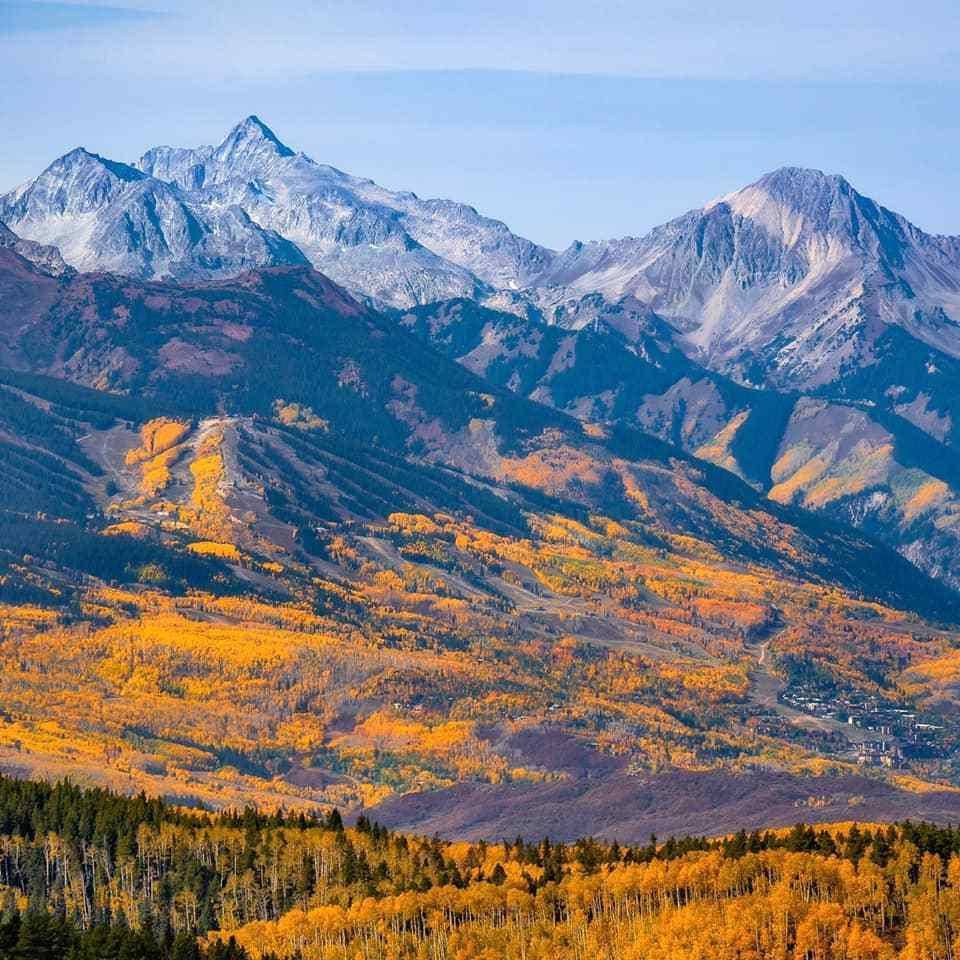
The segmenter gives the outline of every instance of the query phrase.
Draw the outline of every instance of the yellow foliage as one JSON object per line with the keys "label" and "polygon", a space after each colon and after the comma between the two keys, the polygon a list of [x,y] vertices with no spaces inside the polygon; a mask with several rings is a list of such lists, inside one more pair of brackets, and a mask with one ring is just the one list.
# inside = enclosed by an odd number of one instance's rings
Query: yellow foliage
{"label": "yellow foliage", "polygon": [[771,472],[772,478],[785,477],[789,478],[778,481],[769,492],[769,498],[780,503],[790,503],[799,492],[811,485],[823,475],[830,465],[823,457],[812,457],[801,465],[794,467],[795,460],[799,455],[799,451],[787,451],[774,465]]}
{"label": "yellow foliage", "polygon": [[918,516],[946,499],[949,494],[949,488],[942,480],[930,479],[920,485],[903,507],[904,520],[910,522]]}
{"label": "yellow foliage", "polygon": [[395,512],[388,515],[388,522],[397,528],[411,534],[434,535],[441,532],[441,526],[429,517],[421,514],[411,514]]}
{"label": "yellow foliage", "polygon": [[139,537],[143,537],[149,535],[150,531],[149,527],[137,521],[125,521],[108,526],[102,532],[107,535],[127,535]]}
{"label": "yellow foliage", "polygon": [[162,418],[157,418],[143,425],[140,432],[141,446],[127,452],[125,460],[126,464],[130,466],[140,463],[166,451],[180,443],[190,431],[190,423]]}
{"label": "yellow foliage", "polygon": [[242,558],[242,555],[235,545],[228,543],[224,543],[209,541],[199,541],[188,544],[187,548],[189,551],[198,555],[208,556],[212,556],[237,562]]}
{"label": "yellow foliage", "polygon": [[326,433],[329,429],[329,422],[315,414],[309,406],[277,399],[273,404],[274,415],[283,424],[305,430],[319,430]]}
{"label": "yellow foliage", "polygon": [[742,476],[736,457],[732,454],[730,447],[740,428],[749,417],[751,411],[747,410],[737,414],[709,441],[695,451],[696,456],[736,474]]}
{"label": "yellow foliage", "polygon": [[128,467],[138,468],[140,473],[140,500],[153,498],[168,486],[171,480],[171,469],[184,453],[184,443],[192,428],[189,422],[159,418],[144,424],[140,432],[140,446],[127,451],[125,462]]}
{"label": "yellow foliage", "polygon": [[222,449],[224,438],[222,427],[215,427],[207,432],[198,446],[194,460],[190,463],[190,472],[194,481],[189,510],[181,510],[181,516],[200,533],[216,540],[228,540],[230,531],[229,512],[221,486],[225,479],[225,466]]}

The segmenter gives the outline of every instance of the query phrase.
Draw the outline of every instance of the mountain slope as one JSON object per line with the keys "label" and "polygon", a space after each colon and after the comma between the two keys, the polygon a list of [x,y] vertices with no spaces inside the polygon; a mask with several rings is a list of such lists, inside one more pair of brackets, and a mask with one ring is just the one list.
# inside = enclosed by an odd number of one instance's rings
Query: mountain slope
{"label": "mountain slope", "polygon": [[[63,378],[92,387],[122,391],[192,415],[274,416],[279,406],[307,410],[332,433],[356,443],[373,444],[497,483],[520,484],[600,510],[633,518],[647,517],[663,529],[715,540],[730,556],[773,559],[800,575],[826,575],[868,593],[893,589],[890,595],[925,604],[918,583],[895,584],[871,555],[877,548],[843,534],[831,534],[802,515],[785,515],[745,484],[646,435],[628,429],[592,438],[576,420],[493,386],[440,355],[309,268],[289,267],[255,271],[231,281],[185,285],[136,283],[104,275],[80,275],[61,281],[39,277],[37,302],[47,306],[27,322],[0,309],[0,330],[7,331],[2,347],[8,366]],[[782,548],[763,526],[768,523],[785,539]],[[15,270],[24,261],[12,254]]]}
{"label": "mountain slope", "polygon": [[[218,281],[146,282],[103,274],[50,276],[9,248],[0,250],[0,283],[23,291],[20,308],[0,299],[0,476],[0,768],[53,779],[65,776],[173,797],[178,804],[370,807],[411,792],[435,791],[420,810],[428,823],[470,784],[497,786],[496,801],[523,811],[534,787],[569,781],[575,796],[606,770],[628,805],[646,803],[631,779],[654,770],[730,768],[739,788],[757,795],[785,769],[818,790],[810,772],[834,769],[851,797],[863,792],[849,776],[876,716],[895,716],[897,761],[914,775],[953,782],[955,635],[929,621],[960,621],[957,597],[869,538],[768,500],[739,478],[634,428],[584,423],[483,380],[306,266],[270,267]],[[657,343],[666,330],[639,310],[609,336],[647,325],[646,364],[690,363]],[[845,705],[855,722],[802,712],[776,697],[808,695],[813,683],[822,698]],[[919,795],[897,792],[896,810],[925,810]]]}
{"label": "mountain slope", "polygon": [[[693,361],[676,347],[670,325],[630,297],[615,305],[591,295],[559,307],[551,326],[463,301],[429,305],[397,313],[397,320],[449,356],[490,381],[595,424],[622,424],[637,427],[731,472],[780,503],[794,503],[865,530],[888,543],[926,571],[956,587],[960,584],[960,462],[944,430],[929,435],[905,417],[912,411],[923,426],[935,428],[941,421],[925,415],[922,401],[903,407],[836,398],[832,400],[748,388]],[[951,369],[947,358],[941,358],[942,380]],[[856,399],[856,380],[846,381]]]}
{"label": "mountain slope", "polygon": [[58,248],[22,239],[15,234],[0,221],[0,249],[11,249],[22,258],[49,275],[54,276],[60,276],[70,272],[72,268],[66,265]]}
{"label": "mountain slope", "polygon": [[[480,316],[468,301],[509,310],[460,352],[444,351],[486,379],[589,421],[635,425],[741,476],[759,490],[867,529],[951,585],[960,583],[954,454],[948,449],[960,422],[959,341],[953,316],[960,274],[957,240],[930,236],[857,192],[842,178],[790,167],[659,228],[644,238],[575,246],[559,256],[516,237],[501,223],[480,217],[471,207],[389,191],[293,152],[256,117],[249,117],[215,147],[151,149],[132,167],[77,150],[56,163],[37,180],[0,201],[0,208],[38,240],[63,239],[70,262],[142,276],[230,276],[252,265],[313,262],[369,301],[407,305],[460,299],[462,313]],[[799,391],[828,403],[850,442],[835,450],[812,440],[803,415],[792,417],[791,394]],[[787,398],[742,389],[739,382],[784,392]],[[927,433],[936,443],[915,443],[913,427]],[[457,336],[474,337],[470,320]],[[434,325],[445,308],[428,309]]]}

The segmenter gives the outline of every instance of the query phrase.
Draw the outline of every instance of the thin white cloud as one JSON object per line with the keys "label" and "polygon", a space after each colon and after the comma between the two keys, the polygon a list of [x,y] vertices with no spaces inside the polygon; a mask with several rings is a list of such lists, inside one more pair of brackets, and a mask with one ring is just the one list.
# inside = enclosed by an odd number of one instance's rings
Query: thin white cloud
{"label": "thin white cloud", "polygon": [[59,34],[90,30],[100,30],[141,23],[166,16],[158,10],[146,7],[117,6],[90,2],[53,2],[49,0],[5,0],[0,6],[0,34],[8,37],[19,34],[53,32]]}
{"label": "thin white cloud", "polygon": [[[787,6],[752,0],[731,0],[723,4],[667,3],[512,3],[496,0],[484,4],[355,2],[291,3],[212,2],[196,4],[173,0],[162,7],[171,16],[152,22],[102,20],[102,30],[77,35],[66,50],[44,35],[9,35],[2,48],[28,70],[31,62],[61,72],[110,71],[146,82],[189,75],[205,82],[297,78],[322,70],[465,69],[513,69],[566,73],[594,73],[656,77],[818,78],[884,80],[960,76],[955,42],[958,13],[952,5],[928,3],[926,13],[884,0],[838,4],[817,0]],[[116,9],[91,4],[76,9],[94,10]],[[157,5],[128,7],[141,13]]]}

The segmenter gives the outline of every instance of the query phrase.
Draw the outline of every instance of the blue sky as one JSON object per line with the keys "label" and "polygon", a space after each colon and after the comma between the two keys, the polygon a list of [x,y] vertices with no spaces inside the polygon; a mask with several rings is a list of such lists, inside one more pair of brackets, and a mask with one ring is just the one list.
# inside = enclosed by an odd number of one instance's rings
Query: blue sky
{"label": "blue sky", "polygon": [[748,0],[660,2],[393,2],[330,0],[311,3],[191,2],[184,0],[48,3],[0,0],[0,190],[22,181],[77,144],[118,159],[135,159],[148,145],[216,142],[243,116],[257,112],[289,146],[390,187],[467,201],[533,239],[558,248],[578,239],[637,234],[785,163],[842,172],[860,189],[933,232],[960,233],[960,111],[960,17],[955,3],[809,0],[801,4]]}

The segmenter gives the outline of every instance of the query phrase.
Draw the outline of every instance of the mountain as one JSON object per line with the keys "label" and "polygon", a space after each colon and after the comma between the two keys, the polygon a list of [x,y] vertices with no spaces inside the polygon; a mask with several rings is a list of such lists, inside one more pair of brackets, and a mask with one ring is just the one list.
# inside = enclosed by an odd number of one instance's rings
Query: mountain
{"label": "mountain", "polygon": [[[843,380],[786,390],[771,359],[768,384],[693,343],[694,327],[647,290],[579,290],[553,257],[471,211],[385,191],[299,156],[252,117],[216,148],[154,150],[130,166],[76,151],[2,201],[4,214],[41,232],[0,244],[0,657],[0,765],[35,776],[75,776],[213,806],[338,804],[457,831],[468,828],[449,812],[465,797],[487,796],[497,813],[481,829],[493,830],[543,796],[594,817],[605,788],[633,806],[649,802],[633,778],[664,773],[649,789],[668,790],[681,770],[730,771],[729,796],[771,796],[791,777],[787,806],[825,769],[843,812],[865,795],[853,764],[954,784],[956,739],[957,489],[947,400],[955,364],[946,332],[935,347],[904,320],[862,328],[881,331]],[[804,284],[809,253],[836,224],[851,263],[888,255],[830,199],[823,217],[804,212],[794,245],[757,262],[758,286]],[[112,257],[137,268],[78,273],[35,245],[66,222],[66,249],[102,268]],[[736,221],[735,254],[754,228],[741,201],[736,217],[714,205],[698,216]],[[674,252],[679,277],[699,250],[723,250],[708,230]],[[878,809],[920,810],[908,795],[878,799]],[[728,826],[748,823],[749,802],[730,801]],[[311,260],[330,264],[354,290],[313,269]],[[710,287],[707,269],[695,270],[697,297]],[[879,725],[893,732],[879,748],[868,733]]]}
{"label": "mountain", "polygon": [[960,397],[952,378],[960,349],[957,308],[960,285],[960,239],[927,235],[900,216],[858,193],[844,178],[788,167],[637,238],[574,245],[560,255],[516,236],[501,222],[482,217],[470,206],[390,191],[292,151],[257,117],[248,117],[216,147],[149,149],[134,166],[110,161],[78,148],[54,163],[40,177],[0,198],[0,218],[25,239],[60,246],[66,262],[79,269],[109,270],[142,278],[229,277],[255,266],[310,263],[362,299],[400,308],[464,298],[535,321],[576,329],[601,312],[606,323],[640,309],[659,318],[676,347],[699,365],[745,384],[884,406],[938,439],[948,440],[960,418]]}
{"label": "mountain", "polygon": [[[955,634],[939,625],[960,619],[957,596],[869,537],[768,499],[738,477],[634,428],[580,421],[481,378],[307,266],[267,267],[218,281],[143,281],[101,273],[54,276],[7,248],[0,250],[0,286],[22,291],[18,303],[0,300],[0,625],[0,768],[53,779],[64,776],[169,796],[181,804],[379,807],[404,821],[440,822],[467,784],[494,786],[498,821],[537,795],[582,796],[584,814],[597,808],[589,781],[604,781],[630,804],[647,802],[632,778],[660,770],[730,768],[731,790],[764,795],[789,770],[793,797],[815,770],[834,769],[830,790],[843,798],[865,795],[852,770],[868,723],[889,713],[908,772],[949,782]],[[810,697],[813,689],[844,704],[856,722],[807,714],[775,696]],[[875,810],[921,811],[920,795],[886,792]],[[638,309],[635,321],[649,327],[649,355],[666,330]],[[730,803],[728,825],[747,823],[748,803]],[[386,803],[413,791],[424,795],[414,811]]]}
{"label": "mountain", "polygon": [[[103,274],[79,274],[65,279],[35,276],[37,311],[27,318],[0,307],[0,329],[6,333],[0,351],[9,368],[135,397],[167,415],[234,416],[242,418],[277,417],[277,410],[291,408],[345,442],[378,448],[498,484],[519,484],[586,507],[628,517],[643,516],[677,534],[717,538],[726,554],[744,559],[767,557],[805,577],[826,575],[870,593],[892,589],[891,600],[903,589],[921,603],[915,584],[892,584],[872,557],[879,548],[840,532],[834,535],[805,516],[782,511],[739,480],[648,435],[629,428],[593,435],[577,419],[499,388],[438,353],[309,267],[281,267],[256,270],[228,281],[179,284],[166,282],[139,283]],[[764,510],[793,546],[781,550],[770,538],[759,538],[754,521],[734,519],[720,503],[729,501],[733,510]],[[21,276],[16,255],[0,272]],[[665,485],[664,467],[674,472],[674,482]]]}
{"label": "mountain", "polygon": [[[258,117],[248,117],[217,146],[190,149],[155,147],[129,166],[78,149],[55,163],[36,180],[0,199],[0,213],[33,242],[62,242],[69,264],[141,277],[229,278],[253,266],[311,263],[367,302],[417,310],[416,332],[484,378],[584,420],[638,427],[740,476],[776,500],[794,503],[868,530],[947,583],[959,585],[960,464],[953,451],[960,420],[960,341],[954,316],[960,272],[960,240],[929,236],[852,188],[846,179],[788,167],[652,231],[646,237],[575,245],[560,255],[530,243],[465,205],[391,192],[290,150]],[[841,431],[843,441],[818,431],[824,422]]]}
{"label": "mountain", "polygon": [[[41,176],[0,198],[0,220],[25,239],[59,246],[66,261],[77,269],[113,271],[147,279],[233,276],[252,267],[308,262],[359,297],[382,306],[406,307],[462,297],[548,322],[579,323],[564,306],[598,294],[610,305],[629,297],[671,324],[677,345],[699,363],[742,382],[776,389],[809,391],[834,386],[895,351],[903,337],[919,351],[956,360],[960,352],[960,239],[931,236],[858,192],[844,178],[801,168],[784,168],[637,238],[576,244],[559,254],[530,242],[464,204],[393,192],[289,149],[257,116],[238,124],[219,145],[194,148],[153,147],[131,166],[78,149],[55,161]],[[913,389],[914,384],[885,383],[885,389]],[[930,409],[939,409],[940,398],[928,394]]]}
{"label": "mountain", "polygon": [[144,278],[227,277],[253,266],[308,262],[359,295],[381,303],[404,305],[459,296],[481,297],[500,287],[515,288],[526,286],[551,258],[550,252],[512,234],[503,223],[480,216],[471,206],[442,200],[422,200],[411,193],[395,193],[293,152],[259,119],[251,116],[236,126],[219,146],[193,149],[155,147],[131,167],[78,149],[59,159],[33,181],[0,198],[0,218],[21,236],[58,245],[69,263],[81,270],[108,270]]}
{"label": "mountain", "polygon": [[651,231],[647,236],[600,243],[576,244],[559,256],[539,283],[561,287],[564,296],[599,292],[612,301],[631,295],[677,327],[685,350],[704,364],[745,381],[785,389],[817,389],[875,362],[893,328],[936,352],[956,358],[960,349],[960,238],[927,235],[903,218],[858,193],[844,178],[806,169],[782,168],[744,188]]}
{"label": "mountain", "polygon": [[55,161],[39,177],[0,198],[0,220],[25,239],[58,246],[67,262],[79,269],[109,270],[144,278],[228,277],[255,266],[308,262],[357,295],[382,305],[402,307],[464,297],[551,320],[555,306],[599,293],[611,304],[629,296],[676,327],[678,343],[693,359],[742,381],[785,390],[813,390],[839,381],[883,355],[898,332],[930,350],[955,359],[960,353],[960,238],[931,236],[858,192],[843,177],[786,167],[637,238],[576,244],[559,254],[514,235],[502,222],[484,217],[465,204],[393,192],[289,149],[257,116],[237,125],[219,145],[194,148],[153,147],[133,165],[108,160],[80,148]]}
{"label": "mountain", "polygon": [[[641,429],[733,473],[777,502],[793,503],[873,533],[930,574],[960,588],[960,456],[935,417],[923,419],[923,400],[901,407],[902,393],[873,402],[860,399],[853,376],[846,383],[854,397],[790,394],[748,387],[697,363],[678,347],[671,325],[631,297],[614,304],[593,293],[556,309],[553,325],[460,300],[396,312],[396,321],[485,379],[594,424],[622,424]],[[940,355],[937,378],[945,389],[956,380],[950,359]],[[902,378],[910,352],[901,348],[898,369]],[[864,378],[880,373],[879,366],[864,372]]]}
{"label": "mountain", "polygon": [[68,263],[75,269],[111,271],[137,277],[176,275],[198,277],[237,272],[255,265],[307,262],[292,243],[257,225],[236,205],[193,205],[177,187],[149,178],[136,168],[106,159],[79,148],[54,161],[38,178],[0,198],[1,218],[20,236],[57,246]]}
{"label": "mountain", "polygon": [[636,239],[576,245],[556,259],[532,295],[540,311],[495,310],[463,300],[423,305],[397,314],[399,320],[449,355],[486,378],[587,421],[638,426],[736,474],[777,501],[795,503],[875,533],[929,573],[960,586],[960,459],[955,452],[960,420],[960,384],[954,304],[960,278],[960,241],[929,236],[854,190],[843,178],[789,167]]}
{"label": "mountain", "polygon": [[[636,239],[574,246],[557,260],[551,280],[562,285],[551,320],[573,330],[583,325],[581,305],[603,294],[604,303],[585,316],[632,317],[637,303],[674,329],[672,341],[701,371],[680,373],[665,392],[657,379],[639,378],[651,389],[633,387],[626,378],[606,388],[621,401],[607,416],[639,421],[662,436],[670,424],[696,410],[696,427],[670,436],[692,452],[735,471],[775,499],[799,504],[876,533],[929,572],[959,584],[960,459],[956,452],[960,419],[960,300],[960,238],[931,236],[858,192],[842,177],[787,167]],[[733,394],[705,370],[779,395]],[[642,351],[644,327],[634,336],[627,325],[627,341]],[[591,395],[588,379],[573,391]]]}

